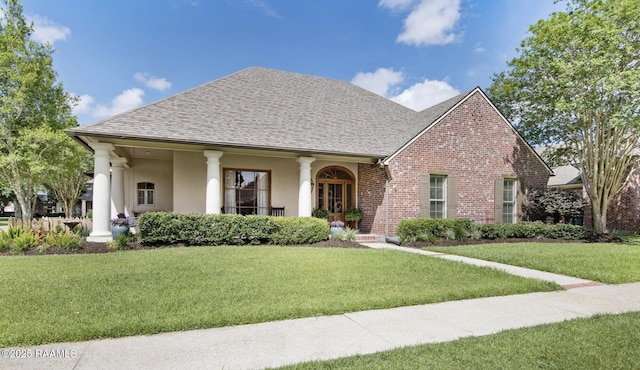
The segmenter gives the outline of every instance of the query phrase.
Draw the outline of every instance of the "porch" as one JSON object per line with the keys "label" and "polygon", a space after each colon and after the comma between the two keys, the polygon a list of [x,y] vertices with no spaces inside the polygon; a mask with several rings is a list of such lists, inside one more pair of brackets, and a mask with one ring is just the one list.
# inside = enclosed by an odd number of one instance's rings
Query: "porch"
{"label": "porch", "polygon": [[93,142],[88,145],[94,150],[93,225],[89,241],[106,241],[111,239],[110,219],[123,212],[127,217],[137,217],[146,212],[157,211],[172,211],[181,212],[272,215],[275,209],[282,216],[310,217],[314,208],[322,207],[331,211],[331,219],[344,220],[344,211],[357,206],[357,183],[358,163],[367,160],[360,158],[346,158],[334,156],[307,156],[296,153],[235,149],[213,150],[174,145],[168,147],[119,143]]}

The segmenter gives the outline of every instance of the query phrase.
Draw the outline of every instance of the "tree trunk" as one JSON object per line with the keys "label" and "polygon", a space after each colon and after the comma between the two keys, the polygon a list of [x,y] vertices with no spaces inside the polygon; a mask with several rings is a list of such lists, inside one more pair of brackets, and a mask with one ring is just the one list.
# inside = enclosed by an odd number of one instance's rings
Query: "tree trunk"
{"label": "tree trunk", "polygon": [[21,218],[24,224],[29,226],[33,218],[33,205],[32,201],[30,197],[25,197],[28,199],[24,199],[24,197],[19,197],[16,195],[17,200],[19,204],[21,211]]}
{"label": "tree trunk", "polygon": [[606,227],[607,221],[607,208],[608,202],[603,202],[597,201],[595,202],[591,201],[592,209],[592,216],[593,232],[597,234],[604,234],[608,232]]}

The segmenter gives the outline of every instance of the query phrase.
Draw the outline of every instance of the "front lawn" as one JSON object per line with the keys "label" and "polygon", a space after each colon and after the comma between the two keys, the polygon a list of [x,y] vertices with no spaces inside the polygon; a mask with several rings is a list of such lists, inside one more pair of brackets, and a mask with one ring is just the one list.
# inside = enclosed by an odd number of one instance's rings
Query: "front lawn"
{"label": "front lawn", "polygon": [[225,326],[436,302],[561,289],[553,283],[517,277],[492,269],[387,250],[289,247],[192,247],[137,251],[92,255],[0,256],[0,347],[33,345],[53,342],[72,341]]}
{"label": "front lawn", "polygon": [[628,237],[628,242],[622,243],[518,243],[489,244],[449,247],[428,247],[427,250],[476,258],[545,271],[607,283],[617,284],[640,281],[640,247],[637,237]]}
{"label": "front lawn", "polygon": [[348,357],[335,360],[313,362],[287,367],[287,369],[489,369],[630,369],[638,369],[640,362],[640,312],[618,315],[604,315],[586,319],[580,319],[528,328],[511,330],[488,336],[466,338],[451,342],[410,347],[368,355]]}
{"label": "front lawn", "polygon": [[7,226],[8,224],[8,218],[4,217],[0,217],[0,226]]}

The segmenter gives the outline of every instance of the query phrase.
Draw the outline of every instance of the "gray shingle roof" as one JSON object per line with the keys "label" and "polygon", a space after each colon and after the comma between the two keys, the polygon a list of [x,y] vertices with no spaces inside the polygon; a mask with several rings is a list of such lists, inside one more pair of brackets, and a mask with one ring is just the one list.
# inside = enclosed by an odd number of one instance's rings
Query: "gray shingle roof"
{"label": "gray shingle roof", "polygon": [[99,136],[209,145],[240,147],[375,157],[387,157],[425,127],[425,121],[433,121],[463,98],[463,94],[421,112],[417,112],[347,82],[257,67],[252,67],[134,110],[104,120],[91,125],[77,127],[67,132],[74,136]]}

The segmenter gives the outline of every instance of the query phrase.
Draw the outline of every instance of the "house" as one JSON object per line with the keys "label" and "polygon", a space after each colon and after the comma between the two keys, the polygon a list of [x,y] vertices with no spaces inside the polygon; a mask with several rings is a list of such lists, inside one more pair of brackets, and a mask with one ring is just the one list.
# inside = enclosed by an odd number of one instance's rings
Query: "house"
{"label": "house", "polygon": [[418,217],[465,217],[480,222],[515,222],[522,216],[521,201],[528,188],[545,186],[552,171],[496,108],[480,88],[475,88],[425,110],[417,112],[347,82],[257,67],[252,67],[156,102],[90,125],[73,128],[66,132],[95,153],[93,193],[93,230],[90,240],[106,240],[110,237],[109,218],[121,212],[131,216],[150,211],[257,214],[268,215],[273,207],[285,208],[285,216],[311,216],[313,209],[321,207],[330,211],[331,218],[343,220],[346,209],[358,207],[365,213],[359,225],[361,232],[393,236],[399,220]]}
{"label": "house", "polygon": [[[637,232],[640,228],[640,161],[636,161],[624,185],[618,194],[612,198],[607,209],[607,229],[611,232]],[[588,196],[584,188],[580,170],[573,166],[569,165],[565,165],[554,169],[555,176],[549,179],[548,184],[549,187],[572,190],[579,192],[588,200]],[[591,228],[591,210],[589,204],[584,211],[584,225]]]}

